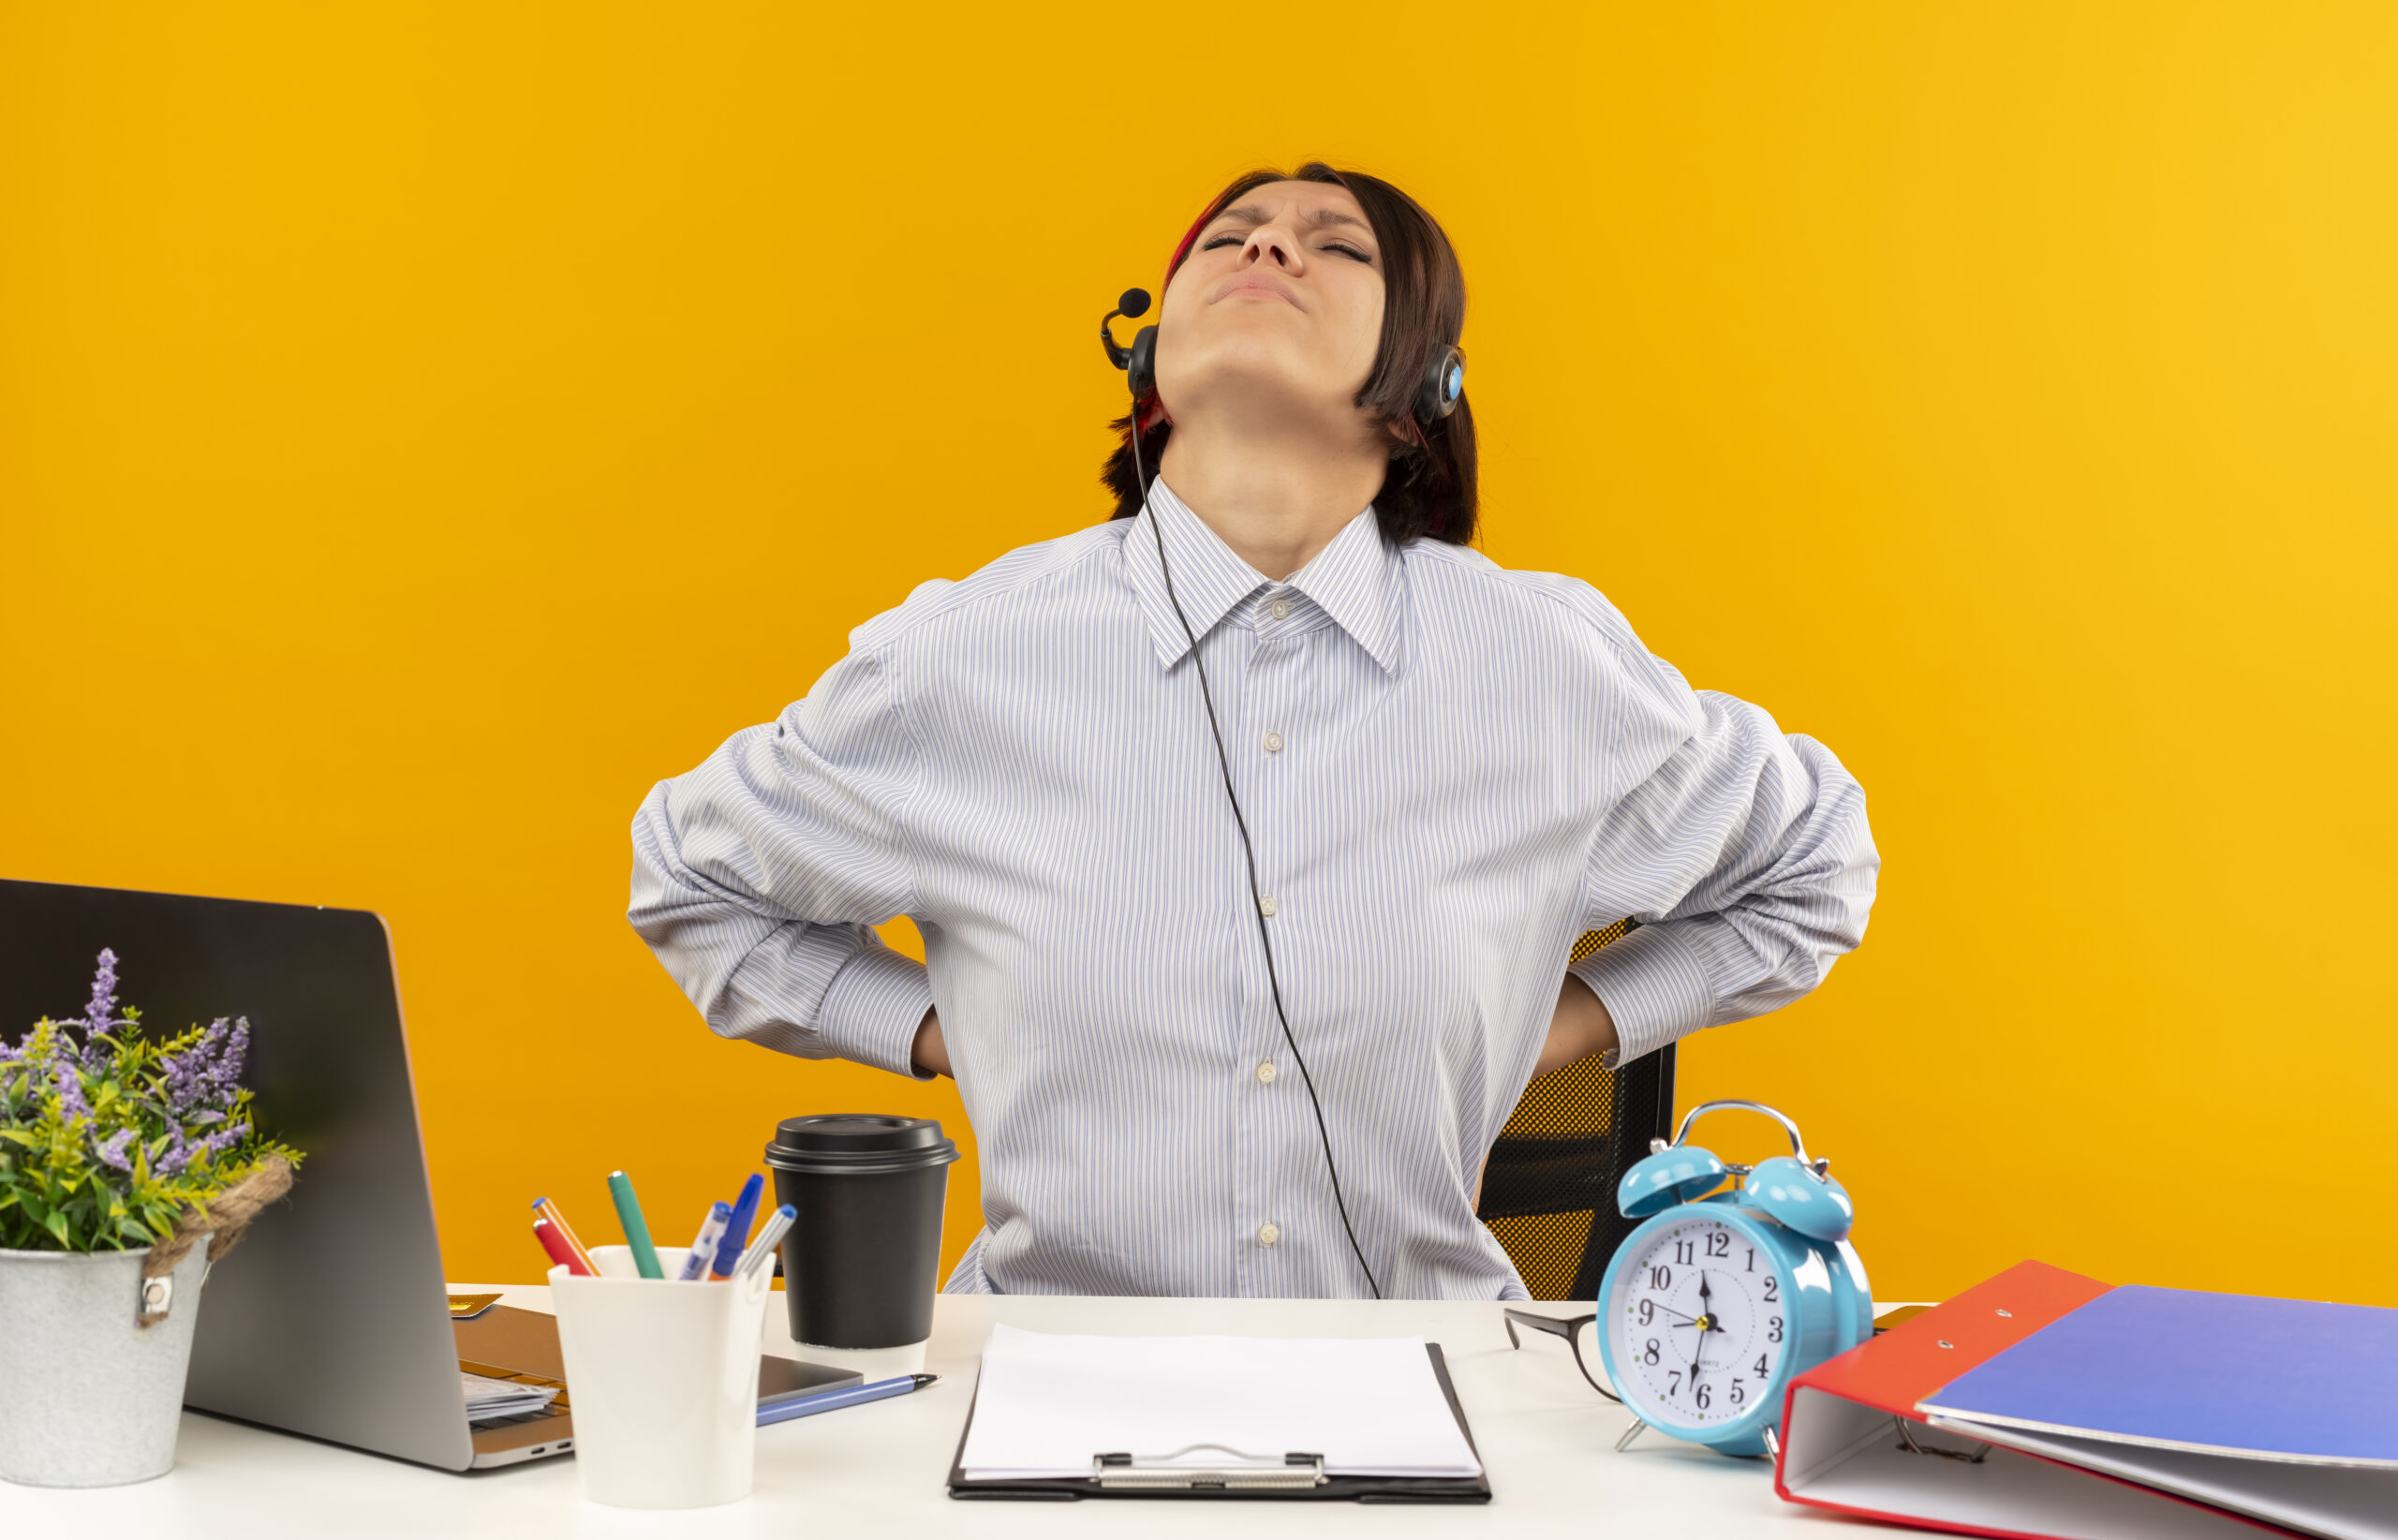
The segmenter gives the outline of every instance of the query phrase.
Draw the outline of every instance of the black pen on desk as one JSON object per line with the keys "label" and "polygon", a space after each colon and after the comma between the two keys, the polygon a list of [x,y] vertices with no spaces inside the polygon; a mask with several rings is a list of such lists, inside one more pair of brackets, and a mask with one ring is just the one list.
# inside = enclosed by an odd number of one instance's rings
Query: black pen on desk
{"label": "black pen on desk", "polygon": [[760,1427],[910,1393],[937,1382],[938,1376],[921,1372],[775,1403],[759,1409],[757,1422]]}

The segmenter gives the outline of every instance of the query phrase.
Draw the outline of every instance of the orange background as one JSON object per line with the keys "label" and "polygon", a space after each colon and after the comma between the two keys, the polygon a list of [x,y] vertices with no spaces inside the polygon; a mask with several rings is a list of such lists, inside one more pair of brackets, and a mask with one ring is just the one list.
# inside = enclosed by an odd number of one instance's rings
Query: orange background
{"label": "orange background", "polygon": [[[7,875],[366,907],[392,920],[451,1275],[535,1278],[522,1206],[543,1190],[605,1233],[603,1172],[626,1165],[670,1235],[734,1184],[781,1115],[867,1107],[962,1119],[952,1089],[716,1043],[623,923],[629,816],[646,788],[806,691],[857,624],[913,587],[1104,515],[1094,477],[1119,393],[1090,333],[1116,290],[1147,281],[1201,199],[1249,163],[1325,155],[1393,175],[1440,214],[1463,252],[1493,557],[1591,578],[1694,682],[1751,697],[1833,747],[1864,781],[1887,868],[1870,941],[1814,999],[1688,1045],[1682,1099],[1748,1093],[1790,1109],[1859,1198],[1859,1243],[1885,1298],[1940,1296],[2027,1254],[2118,1280],[2398,1300],[2398,1239],[2345,1194],[2384,1166],[2398,1089],[2390,1003],[2394,511],[2398,511],[2398,14],[2380,5],[1377,7],[1223,28],[1119,7],[54,6],[0,0],[0,867]],[[970,1163],[954,1182],[950,1258],[975,1227]]]}

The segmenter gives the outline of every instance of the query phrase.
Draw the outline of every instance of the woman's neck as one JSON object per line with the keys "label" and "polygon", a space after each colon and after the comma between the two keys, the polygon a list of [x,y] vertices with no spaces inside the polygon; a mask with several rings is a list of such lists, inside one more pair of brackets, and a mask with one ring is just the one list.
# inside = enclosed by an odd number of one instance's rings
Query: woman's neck
{"label": "woman's neck", "polygon": [[1271,580],[1286,579],[1324,549],[1379,492],[1387,464],[1386,451],[1373,438],[1354,447],[1328,444],[1321,435],[1263,436],[1251,432],[1230,433],[1203,422],[1177,422],[1160,460],[1159,472],[1183,502],[1240,557]]}

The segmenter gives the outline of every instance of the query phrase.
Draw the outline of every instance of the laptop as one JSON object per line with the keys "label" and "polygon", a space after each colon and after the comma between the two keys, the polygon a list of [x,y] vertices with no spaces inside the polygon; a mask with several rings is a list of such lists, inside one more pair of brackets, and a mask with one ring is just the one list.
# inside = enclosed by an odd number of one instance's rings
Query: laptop
{"label": "laptop", "polygon": [[[201,1296],[185,1399],[190,1408],[451,1471],[488,1468],[568,1453],[573,1447],[570,1386],[544,1412],[481,1426],[469,1424],[461,1370],[542,1386],[565,1385],[553,1318],[497,1305],[468,1321],[451,1321],[387,925],[374,912],[0,880],[0,1030],[12,1042],[39,1017],[81,1014],[98,951],[112,948],[120,959],[120,998],[164,1032],[221,1015],[247,1015],[253,1033],[244,1081],[256,1093],[259,1123],[306,1154],[290,1197],[265,1212],[210,1273]],[[853,1370],[761,1355],[762,1397],[776,1401],[860,1383]]]}

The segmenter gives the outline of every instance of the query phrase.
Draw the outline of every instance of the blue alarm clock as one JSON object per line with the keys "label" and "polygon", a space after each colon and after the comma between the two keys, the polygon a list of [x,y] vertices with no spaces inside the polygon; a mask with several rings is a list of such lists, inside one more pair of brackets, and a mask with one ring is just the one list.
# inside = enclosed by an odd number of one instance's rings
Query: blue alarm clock
{"label": "blue alarm clock", "polygon": [[[1596,1332],[1607,1378],[1637,1418],[1616,1446],[1623,1449],[1646,1427],[1738,1457],[1771,1453],[1785,1388],[1796,1374],[1870,1338],[1873,1312],[1865,1270],[1848,1237],[1854,1204],[1825,1161],[1808,1159],[1798,1128],[1782,1113],[1756,1102],[1706,1102],[1684,1116],[1670,1145],[1660,1138],[1619,1183],[1619,1207],[1626,1218],[1643,1219],[1614,1252],[1598,1291]],[[1788,1133],[1793,1152],[1743,1167],[1686,1142],[1693,1124],[1705,1114],[1734,1108],[1770,1117]],[[1727,1176],[1738,1185],[1718,1192]]]}

